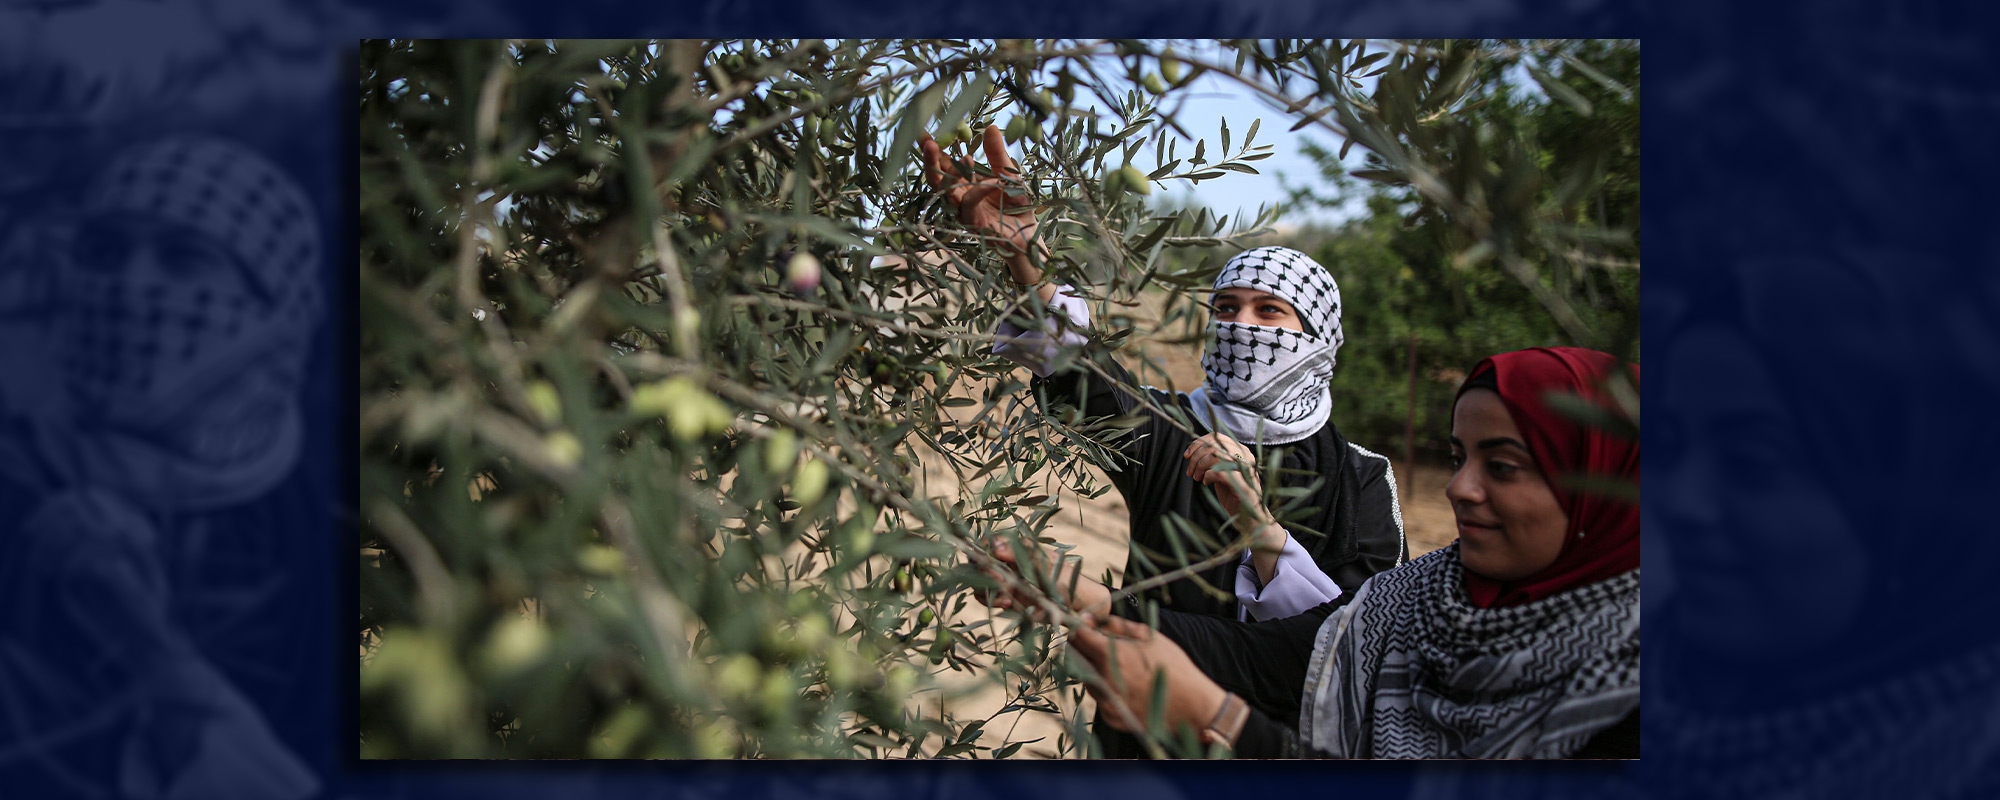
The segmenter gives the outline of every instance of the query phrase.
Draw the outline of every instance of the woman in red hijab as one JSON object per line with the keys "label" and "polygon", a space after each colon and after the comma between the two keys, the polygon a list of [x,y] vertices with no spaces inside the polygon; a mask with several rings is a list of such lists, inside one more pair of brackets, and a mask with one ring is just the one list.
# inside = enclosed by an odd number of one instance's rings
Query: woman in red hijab
{"label": "woman in red hijab", "polygon": [[[1614,397],[1636,396],[1639,369],[1599,352],[1575,348],[1536,348],[1490,357],[1475,366],[1454,405],[1451,440],[1456,470],[1446,491],[1458,522],[1459,542],[1372,578],[1358,590],[1296,617],[1249,624],[1161,611],[1159,633],[1140,623],[1097,612],[1071,634],[1071,645],[1110,681],[1117,698],[1099,696],[1101,706],[1130,708],[1134,718],[1107,717],[1131,730],[1150,717],[1156,676],[1165,675],[1166,729],[1193,728],[1208,742],[1228,744],[1241,757],[1445,758],[1638,758],[1640,632],[1639,448],[1635,430]],[[1109,599],[1108,589],[1092,585],[1077,588],[1071,604],[1087,611]]]}

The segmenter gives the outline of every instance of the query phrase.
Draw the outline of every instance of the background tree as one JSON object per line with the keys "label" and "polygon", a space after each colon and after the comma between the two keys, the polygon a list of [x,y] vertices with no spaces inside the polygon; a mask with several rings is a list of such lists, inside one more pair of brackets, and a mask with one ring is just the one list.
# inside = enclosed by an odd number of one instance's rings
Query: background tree
{"label": "background tree", "polygon": [[[1511,208],[1528,212],[1535,236],[1513,243],[1526,270],[1486,269],[1499,249],[1470,238],[1469,228],[1446,218],[1445,209],[1371,156],[1364,183],[1348,173],[1334,149],[1309,142],[1303,149],[1319,169],[1319,182],[1287,186],[1293,207],[1333,207],[1358,191],[1367,193],[1366,213],[1334,230],[1306,230],[1299,244],[1335,272],[1350,311],[1336,384],[1334,416],[1357,441],[1400,445],[1439,460],[1448,453],[1437,437],[1409,433],[1444,430],[1462,372],[1485,355],[1533,346],[1580,344],[1639,359],[1639,47],[1635,41],[1593,40],[1578,42],[1491,43],[1500,50],[1473,69],[1452,127],[1470,128],[1472,135],[1439,136],[1440,141],[1487,142],[1439,157],[1440,174],[1458,175],[1460,162],[1482,157],[1487,176],[1504,176],[1503,165],[1532,154],[1533,173],[1494,183],[1500,193],[1475,182],[1453,196],[1490,197],[1533,184],[1533,196]],[[1579,338],[1561,320],[1572,315],[1587,334]],[[1551,312],[1546,299],[1559,300],[1565,312]]]}

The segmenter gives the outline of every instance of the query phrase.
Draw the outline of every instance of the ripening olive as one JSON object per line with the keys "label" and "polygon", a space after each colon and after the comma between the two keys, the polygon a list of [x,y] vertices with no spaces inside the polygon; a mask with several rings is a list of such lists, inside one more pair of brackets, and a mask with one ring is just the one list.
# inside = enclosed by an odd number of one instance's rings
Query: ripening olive
{"label": "ripening olive", "polygon": [[808,252],[801,251],[791,257],[786,263],[786,284],[797,294],[811,294],[820,283],[822,272],[822,264]]}
{"label": "ripening olive", "polygon": [[1142,195],[1150,195],[1151,189],[1151,182],[1146,175],[1135,167],[1127,165],[1116,171],[1121,177],[1121,181],[1129,191]]}
{"label": "ripening olive", "polygon": [[1009,121],[1004,131],[1004,138],[1010,142],[1018,141],[1026,132],[1029,122],[1025,116],[1015,115]]}

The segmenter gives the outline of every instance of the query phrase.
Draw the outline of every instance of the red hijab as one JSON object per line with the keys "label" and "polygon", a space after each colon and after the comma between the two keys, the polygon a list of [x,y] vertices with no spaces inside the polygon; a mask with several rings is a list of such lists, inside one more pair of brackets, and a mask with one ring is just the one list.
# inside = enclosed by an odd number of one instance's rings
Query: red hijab
{"label": "red hijab", "polygon": [[[1500,397],[1569,519],[1565,539],[1557,560],[1536,573],[1508,583],[1466,573],[1467,590],[1473,603],[1482,608],[1524,604],[1582,585],[1607,579],[1640,566],[1639,504],[1565,486],[1564,477],[1578,475],[1600,476],[1638,485],[1640,478],[1640,443],[1582,423],[1547,406],[1548,395],[1574,394],[1596,406],[1619,413],[1603,389],[1604,381],[1618,369],[1618,361],[1608,354],[1583,348],[1561,347],[1528,349],[1488,357],[1475,366],[1459,394],[1476,387],[1474,381],[1490,371]],[[1636,388],[1640,366],[1630,363],[1629,370]]]}

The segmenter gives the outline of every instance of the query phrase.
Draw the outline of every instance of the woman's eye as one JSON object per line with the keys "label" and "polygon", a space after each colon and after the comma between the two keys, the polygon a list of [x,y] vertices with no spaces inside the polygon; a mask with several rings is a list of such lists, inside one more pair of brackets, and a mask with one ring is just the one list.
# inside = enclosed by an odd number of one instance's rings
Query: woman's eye
{"label": "woman's eye", "polygon": [[1519,467],[1515,465],[1500,461],[1488,461],[1488,471],[1496,477],[1504,478],[1510,477],[1519,471]]}
{"label": "woman's eye", "polygon": [[1267,316],[1279,316],[1283,314],[1283,310],[1273,305],[1264,305],[1259,312]]}
{"label": "woman's eye", "polygon": [[1465,461],[1464,455],[1455,453],[1450,456],[1449,462],[1454,471],[1461,468]]}

